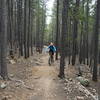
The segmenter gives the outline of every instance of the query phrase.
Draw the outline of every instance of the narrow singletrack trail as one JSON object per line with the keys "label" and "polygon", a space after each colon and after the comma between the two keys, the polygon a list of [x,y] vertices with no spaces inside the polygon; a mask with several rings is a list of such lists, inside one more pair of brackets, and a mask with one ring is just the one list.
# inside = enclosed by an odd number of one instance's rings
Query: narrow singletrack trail
{"label": "narrow singletrack trail", "polygon": [[33,81],[34,87],[33,95],[31,96],[30,96],[29,100],[68,100],[67,97],[66,92],[65,94],[63,83],[62,85],[62,80],[61,80],[57,77],[58,73],[56,67],[54,65],[50,66],[48,64],[48,57],[47,55],[45,56],[41,56],[43,57],[39,60],[42,62],[40,66],[36,66],[33,68],[33,72],[32,74],[34,78],[35,79],[30,81]]}
{"label": "narrow singletrack trail", "polygon": [[[91,94],[95,96],[97,95],[93,94],[97,92],[94,92],[94,88],[91,87],[91,85],[90,83],[90,87],[86,88],[85,87],[83,88],[81,87],[80,89],[81,84],[76,80],[76,71],[72,66],[68,67],[66,65],[65,73],[66,77],[67,78],[63,79],[58,78],[59,70],[59,61],[57,61],[51,66],[49,66],[48,62],[49,56],[46,54],[36,54],[36,57],[34,54],[34,57],[30,57],[30,58],[26,60],[20,59],[20,63],[19,61],[17,64],[10,66],[12,70],[11,69],[11,73],[13,70],[14,76],[13,81],[7,81],[7,88],[6,88],[2,91],[1,89],[0,92],[0,100],[100,100],[98,99],[93,99],[93,97],[88,94],[87,96],[86,89],[87,91],[89,90]],[[1,98],[5,98],[7,96],[8,99],[3,99]],[[78,98],[82,98],[83,99],[78,99]],[[85,92],[83,91],[84,89],[85,91]],[[17,68],[17,72],[16,70]],[[98,85],[99,87],[99,84]]]}

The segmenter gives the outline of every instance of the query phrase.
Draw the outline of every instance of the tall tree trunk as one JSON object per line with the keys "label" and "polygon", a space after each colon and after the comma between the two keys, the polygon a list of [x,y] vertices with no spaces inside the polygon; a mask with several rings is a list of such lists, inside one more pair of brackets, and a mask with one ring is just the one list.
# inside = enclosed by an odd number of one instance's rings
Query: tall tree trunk
{"label": "tall tree trunk", "polygon": [[69,0],[63,0],[63,4],[62,15],[62,32],[61,36],[62,34],[61,39],[61,52],[60,65],[60,69],[59,76],[60,78],[64,78],[65,77],[64,73],[65,59],[65,53],[66,49],[65,51],[66,44],[67,32],[68,32],[67,29],[68,25],[67,27],[68,21],[68,10],[69,4]]}
{"label": "tall tree trunk", "polygon": [[27,41],[27,57],[31,56],[30,55],[30,35],[31,35],[30,31],[31,21],[30,23],[31,18],[30,20],[31,12],[31,0],[29,0],[28,3],[28,28]]}
{"label": "tall tree trunk", "polygon": [[37,12],[36,25],[36,50],[40,52],[40,15],[39,14],[40,10],[40,6],[39,3],[40,5],[40,0],[38,0],[37,3],[38,3],[37,6]]}
{"label": "tall tree trunk", "polygon": [[[84,31],[84,21],[82,19],[81,24],[81,29],[80,42],[80,46],[79,59],[80,64],[81,64],[84,58],[84,51],[83,53],[84,50],[83,45],[84,47],[83,43],[84,45],[83,41]],[[85,1],[83,0],[82,1],[82,14],[84,14],[84,5]]]}
{"label": "tall tree trunk", "polygon": [[96,15],[95,30],[95,31],[94,35],[95,33],[94,38],[94,61],[93,74],[93,78],[92,76],[93,81],[97,81],[97,66],[98,62],[97,64],[98,59],[97,61],[98,55],[98,40],[99,36],[98,38],[99,34],[99,32],[100,26],[99,28],[100,24],[100,12],[99,14],[100,10],[100,0],[97,0],[97,4]]}
{"label": "tall tree trunk", "polygon": [[26,32],[27,24],[26,26],[27,22],[26,24],[27,20],[26,22],[27,16],[27,11],[26,13],[27,9],[26,6],[27,8],[27,0],[24,0],[24,57],[27,58],[27,30]]}
{"label": "tall tree trunk", "polygon": [[8,30],[7,29],[8,33],[9,39],[8,37],[10,45],[10,49],[9,53],[12,58],[13,58],[14,54],[13,56],[13,35],[14,37],[13,33],[14,35],[13,31],[14,33],[13,28],[14,28],[13,23],[13,0],[9,0],[7,1],[8,5],[8,28],[7,26]]}
{"label": "tall tree trunk", "polygon": [[42,52],[44,41],[44,37],[45,27],[45,23],[46,19],[45,21],[46,14],[45,16],[46,10],[46,8],[44,3],[43,2],[42,9],[42,19],[41,32],[41,54]]}
{"label": "tall tree trunk", "polygon": [[18,0],[17,3],[17,10],[18,8],[17,15],[17,24],[18,30],[17,28],[18,35],[19,49],[19,55],[22,56],[23,56],[23,44],[22,31],[22,0]]}
{"label": "tall tree trunk", "polygon": [[82,46],[83,48],[82,38],[83,40],[82,36],[83,38],[83,24],[81,23],[82,26],[80,27],[82,27],[81,30],[80,43],[80,47],[79,58],[80,65],[82,62],[82,57],[83,59],[82,55],[83,57],[82,53],[83,54],[82,50],[83,52]]}
{"label": "tall tree trunk", "polygon": [[74,15],[75,13],[74,17],[74,21],[73,32],[73,46],[72,59],[72,65],[75,65],[76,59],[77,49],[78,43],[77,45],[77,41],[78,27],[78,18],[77,18],[79,11],[79,6],[80,0],[76,0],[76,6],[74,10]]}
{"label": "tall tree trunk", "polygon": [[56,50],[57,48],[56,55],[56,60],[58,60],[58,54],[59,42],[59,0],[57,0],[57,16],[56,20],[57,18],[56,25]]}
{"label": "tall tree trunk", "polygon": [[87,5],[86,18],[86,34],[87,32],[86,40],[86,50],[87,48],[86,52],[87,62],[87,66],[89,63],[89,56],[88,51],[89,53],[88,48],[89,48],[88,45],[88,39],[89,29],[88,25],[89,27],[89,0],[87,0]]}
{"label": "tall tree trunk", "polygon": [[7,51],[7,7],[6,2],[8,1],[4,0],[0,0],[0,74],[4,79],[7,78],[8,78],[7,69],[6,57]]}

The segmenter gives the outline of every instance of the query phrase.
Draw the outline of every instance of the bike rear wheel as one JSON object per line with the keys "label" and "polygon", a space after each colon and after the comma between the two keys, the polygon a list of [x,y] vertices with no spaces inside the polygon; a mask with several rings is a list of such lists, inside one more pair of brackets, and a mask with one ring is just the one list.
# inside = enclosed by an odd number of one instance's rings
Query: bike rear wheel
{"label": "bike rear wheel", "polygon": [[51,65],[51,59],[50,57],[48,63],[50,67]]}
{"label": "bike rear wheel", "polygon": [[49,60],[48,62],[50,66],[52,65],[54,61],[52,55],[51,57],[50,55]]}

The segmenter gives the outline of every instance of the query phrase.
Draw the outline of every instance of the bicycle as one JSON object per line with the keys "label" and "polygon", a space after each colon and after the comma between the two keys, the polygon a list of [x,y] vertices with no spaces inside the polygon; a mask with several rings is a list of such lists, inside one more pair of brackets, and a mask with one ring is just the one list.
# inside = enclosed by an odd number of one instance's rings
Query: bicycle
{"label": "bicycle", "polygon": [[50,67],[54,62],[53,53],[51,52],[49,52],[49,57],[50,55],[48,62]]}

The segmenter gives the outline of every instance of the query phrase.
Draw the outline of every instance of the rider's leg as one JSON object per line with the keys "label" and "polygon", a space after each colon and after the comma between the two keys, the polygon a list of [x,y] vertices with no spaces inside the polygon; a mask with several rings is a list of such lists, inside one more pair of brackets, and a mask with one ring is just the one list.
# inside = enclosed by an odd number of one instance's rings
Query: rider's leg
{"label": "rider's leg", "polygon": [[54,52],[52,52],[52,60],[54,63]]}
{"label": "rider's leg", "polygon": [[48,64],[51,65],[51,59],[52,61],[51,55],[52,57],[52,53],[53,52],[49,51],[49,57]]}

